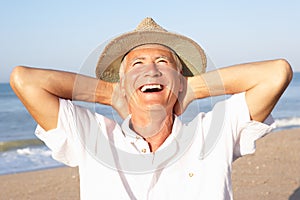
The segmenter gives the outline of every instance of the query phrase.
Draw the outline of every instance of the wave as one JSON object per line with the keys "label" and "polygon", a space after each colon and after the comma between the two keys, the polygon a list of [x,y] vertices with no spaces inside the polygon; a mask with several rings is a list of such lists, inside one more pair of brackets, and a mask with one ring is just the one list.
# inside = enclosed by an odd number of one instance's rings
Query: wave
{"label": "wave", "polygon": [[297,127],[300,127],[300,117],[293,117],[289,118],[285,118],[279,119],[275,119],[275,124],[277,128],[285,129]]}
{"label": "wave", "polygon": [[0,141],[0,152],[3,152],[18,148],[21,148],[31,146],[36,146],[45,144],[40,140],[38,139],[26,139],[28,140],[23,140],[7,141]]}
{"label": "wave", "polygon": [[0,175],[7,174],[23,172],[37,170],[50,168],[64,166],[62,163],[60,163],[52,158],[51,154],[51,150],[44,145],[39,146],[27,147],[13,149],[4,152],[0,152]]}
{"label": "wave", "polygon": [[16,153],[19,155],[29,156],[30,155],[36,155],[47,156],[51,156],[51,150],[47,149],[48,150],[44,150],[41,148],[34,148],[27,147],[23,148],[20,148],[16,150]]}

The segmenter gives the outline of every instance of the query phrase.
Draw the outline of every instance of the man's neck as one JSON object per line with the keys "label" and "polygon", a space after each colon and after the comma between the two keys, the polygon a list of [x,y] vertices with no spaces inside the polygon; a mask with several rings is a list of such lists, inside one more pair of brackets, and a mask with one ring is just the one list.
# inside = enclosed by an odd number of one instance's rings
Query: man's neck
{"label": "man's neck", "polygon": [[131,124],[131,128],[148,142],[151,152],[155,152],[163,143],[170,134],[171,135],[174,118],[172,113],[167,114],[167,113],[160,111],[152,111],[150,112],[146,112],[142,113],[140,112],[136,113],[132,113]]}

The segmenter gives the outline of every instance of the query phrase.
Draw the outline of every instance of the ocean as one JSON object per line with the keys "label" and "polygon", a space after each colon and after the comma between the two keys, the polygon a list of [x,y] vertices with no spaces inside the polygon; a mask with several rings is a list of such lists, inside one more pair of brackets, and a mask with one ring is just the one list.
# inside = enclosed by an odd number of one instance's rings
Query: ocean
{"label": "ocean", "polygon": [[[8,83],[0,83],[0,174],[7,174],[16,173],[63,166],[64,165],[52,159],[50,150],[34,135],[36,124],[12,90]],[[291,83],[277,104],[272,113],[274,119],[277,127],[274,131],[285,129],[300,128],[300,72],[296,72]],[[227,97],[222,96],[195,101],[190,105],[183,116],[181,117],[182,121],[189,121],[200,111],[205,112],[209,111],[216,102]],[[96,111],[111,118],[115,118],[116,114],[109,106],[96,105]]]}

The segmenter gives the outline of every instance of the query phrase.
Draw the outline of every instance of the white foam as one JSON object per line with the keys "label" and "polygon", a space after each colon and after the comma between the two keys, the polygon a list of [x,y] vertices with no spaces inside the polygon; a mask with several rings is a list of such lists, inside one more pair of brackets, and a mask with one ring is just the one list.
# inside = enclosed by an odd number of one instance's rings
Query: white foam
{"label": "white foam", "polygon": [[35,153],[29,148],[24,148],[22,149],[17,149],[17,153],[20,155],[32,155]]}
{"label": "white foam", "polygon": [[39,169],[55,167],[59,166],[63,166],[64,165],[54,160],[51,156],[51,152],[47,147],[43,146],[38,146],[40,147],[28,147],[7,151],[0,153],[0,174],[14,173],[18,172],[35,170]]}
{"label": "white foam", "polygon": [[25,148],[17,149],[16,151],[18,155],[23,155],[27,156],[31,155],[42,156],[51,156],[51,151],[49,149],[39,148],[33,148],[27,147]]}
{"label": "white foam", "polygon": [[283,127],[298,126],[300,126],[300,117],[293,117],[291,118],[276,119],[275,121],[276,127],[282,128]]}

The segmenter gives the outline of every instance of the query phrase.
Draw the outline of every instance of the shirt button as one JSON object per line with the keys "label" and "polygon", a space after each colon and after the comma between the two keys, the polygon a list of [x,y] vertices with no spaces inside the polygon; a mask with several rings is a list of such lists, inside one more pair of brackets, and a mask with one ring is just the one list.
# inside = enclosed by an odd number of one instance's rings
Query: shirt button
{"label": "shirt button", "polygon": [[144,147],[141,151],[142,153],[146,153],[146,149]]}
{"label": "shirt button", "polygon": [[190,172],[189,175],[189,177],[193,177],[194,175],[194,173]]}

